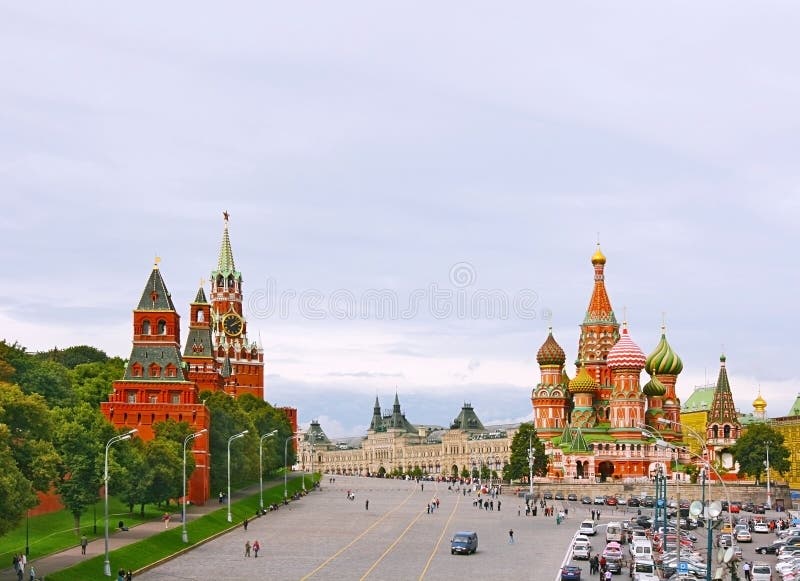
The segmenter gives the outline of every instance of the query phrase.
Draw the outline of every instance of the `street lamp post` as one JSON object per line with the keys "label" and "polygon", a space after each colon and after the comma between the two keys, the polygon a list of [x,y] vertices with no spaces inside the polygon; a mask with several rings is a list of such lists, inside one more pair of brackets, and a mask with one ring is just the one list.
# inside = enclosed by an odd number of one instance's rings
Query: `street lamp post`
{"label": "street lamp post", "polygon": [[227,521],[232,523],[231,500],[231,484],[230,461],[230,447],[232,441],[243,437],[250,432],[249,430],[245,430],[230,437],[227,444],[227,510]]}
{"label": "street lamp post", "polygon": [[108,467],[108,462],[109,450],[112,445],[118,442],[131,439],[139,430],[133,429],[124,434],[118,435],[111,438],[107,443],[105,447],[104,464],[104,503],[105,517],[104,552],[105,556],[104,563],[104,576],[111,577],[111,570],[109,556],[109,534],[108,511],[108,484],[109,480]]}
{"label": "street lamp post", "polygon": [[313,465],[314,461],[314,451],[315,433],[311,432],[309,435],[311,440],[310,461],[311,483],[312,491],[314,487],[314,469]]}
{"label": "street lamp post", "polygon": [[183,485],[182,489],[183,493],[182,512],[182,543],[188,543],[188,535],[186,518],[186,483],[187,479],[186,472],[186,451],[188,442],[198,437],[207,432],[206,427],[198,432],[186,436],[183,443]]}
{"label": "street lamp post", "polygon": [[769,441],[766,444],[766,472],[767,484],[766,488],[767,500],[767,509],[771,510],[772,506],[771,497],[770,470],[769,453]]}
{"label": "street lamp post", "polygon": [[262,464],[263,450],[263,443],[265,439],[270,437],[276,434],[278,430],[273,430],[273,431],[263,435],[260,437],[259,446],[259,470],[260,492],[260,508],[263,512],[264,507],[263,498],[263,468]]}
{"label": "street lamp post", "polygon": [[291,435],[285,439],[284,454],[284,500],[288,499],[287,498],[287,474],[288,452],[288,443],[290,440],[298,438],[298,435]]}

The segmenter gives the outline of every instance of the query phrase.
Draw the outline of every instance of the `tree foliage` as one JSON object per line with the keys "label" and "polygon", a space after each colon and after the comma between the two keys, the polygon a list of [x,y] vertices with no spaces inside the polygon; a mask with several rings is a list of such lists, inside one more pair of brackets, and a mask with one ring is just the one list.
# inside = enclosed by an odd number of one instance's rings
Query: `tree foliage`
{"label": "tree foliage", "polygon": [[124,361],[119,358],[108,358],[104,361],[78,364],[68,372],[75,396],[79,401],[88,403],[98,408],[101,402],[108,401],[108,397],[113,389],[113,382],[121,378],[124,373]]}
{"label": "tree foliage", "polygon": [[754,423],[749,426],[745,434],[739,438],[731,450],[734,457],[739,466],[739,475],[745,474],[753,477],[757,484],[761,482],[761,477],[766,471],[765,461],[766,463],[767,446],[769,446],[769,457],[770,469],[776,471],[782,475],[790,470],[790,452],[784,444],[784,436],[766,423]]}
{"label": "tree foliage", "polygon": [[12,438],[8,427],[0,422],[0,536],[17,526],[22,519],[28,509],[36,505],[37,500],[31,483],[19,469],[12,450]]}
{"label": "tree foliage", "polygon": [[544,444],[539,438],[532,422],[522,423],[512,439],[510,461],[508,465],[508,471],[504,473],[504,478],[512,480],[518,480],[529,476],[529,468],[528,457],[529,443],[534,455],[534,465],[533,470],[534,476],[543,476],[547,474],[549,458],[545,455]]}
{"label": "tree foliage", "polygon": [[77,365],[92,363],[104,363],[109,359],[108,355],[103,351],[94,347],[83,345],[61,349],[55,348],[45,352],[41,352],[36,355],[38,359],[53,361],[69,369],[74,369]]}

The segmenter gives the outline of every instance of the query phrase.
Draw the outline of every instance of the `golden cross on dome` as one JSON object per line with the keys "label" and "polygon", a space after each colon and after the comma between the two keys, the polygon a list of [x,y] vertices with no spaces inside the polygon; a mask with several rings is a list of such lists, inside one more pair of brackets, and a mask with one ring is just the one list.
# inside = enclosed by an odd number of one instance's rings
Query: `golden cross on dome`
{"label": "golden cross on dome", "polygon": [[158,269],[159,268],[159,264],[161,261],[161,257],[156,255],[154,259],[154,269]]}

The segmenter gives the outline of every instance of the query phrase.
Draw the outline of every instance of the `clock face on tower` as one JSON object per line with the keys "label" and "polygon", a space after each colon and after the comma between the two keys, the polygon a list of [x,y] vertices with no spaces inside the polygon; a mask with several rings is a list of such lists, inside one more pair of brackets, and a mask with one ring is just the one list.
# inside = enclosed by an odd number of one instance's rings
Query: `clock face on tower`
{"label": "clock face on tower", "polygon": [[238,314],[230,313],[223,318],[222,325],[227,336],[239,336],[243,330],[243,319]]}

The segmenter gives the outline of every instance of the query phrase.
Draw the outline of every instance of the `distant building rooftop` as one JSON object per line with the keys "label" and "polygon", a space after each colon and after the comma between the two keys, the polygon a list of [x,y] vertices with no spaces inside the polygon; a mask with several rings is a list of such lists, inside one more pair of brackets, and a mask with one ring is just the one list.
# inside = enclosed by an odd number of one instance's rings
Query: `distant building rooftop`
{"label": "distant building rooftop", "polygon": [[710,410],[713,401],[714,393],[716,386],[712,384],[711,385],[701,386],[696,386],[693,392],[683,403],[681,410],[682,413],[685,413]]}

